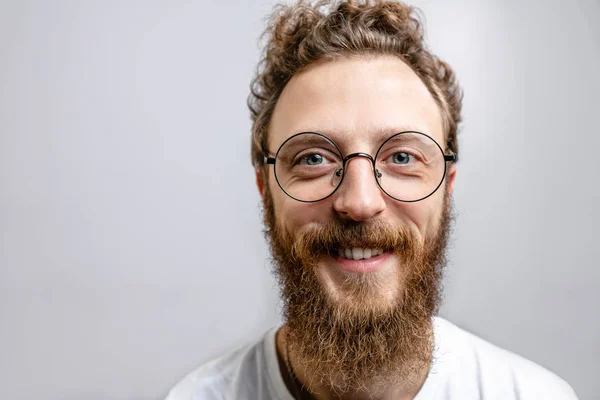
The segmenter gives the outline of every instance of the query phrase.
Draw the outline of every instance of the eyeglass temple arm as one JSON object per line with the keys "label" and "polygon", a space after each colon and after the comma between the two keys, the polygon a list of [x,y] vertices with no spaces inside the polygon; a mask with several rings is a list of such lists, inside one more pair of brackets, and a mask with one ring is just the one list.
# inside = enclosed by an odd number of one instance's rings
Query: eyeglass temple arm
{"label": "eyeglass temple arm", "polygon": [[263,163],[266,164],[270,164],[274,165],[277,158],[269,157],[264,156],[263,159]]}
{"label": "eyeglass temple arm", "polygon": [[445,161],[454,162],[458,161],[458,158],[456,154],[453,154],[447,155],[445,153],[444,158]]}

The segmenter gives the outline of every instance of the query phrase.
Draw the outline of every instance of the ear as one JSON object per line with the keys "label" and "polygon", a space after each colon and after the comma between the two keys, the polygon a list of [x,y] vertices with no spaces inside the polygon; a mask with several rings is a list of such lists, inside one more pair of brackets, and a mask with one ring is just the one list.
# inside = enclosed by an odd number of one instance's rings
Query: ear
{"label": "ear", "polygon": [[263,168],[259,166],[255,168],[256,183],[257,187],[262,199],[264,200],[265,187],[265,183],[266,183],[263,176]]}
{"label": "ear", "polygon": [[447,189],[448,187],[448,194],[453,194],[454,186],[455,179],[457,170],[457,166],[454,162],[450,165],[450,169],[447,175],[448,184]]}

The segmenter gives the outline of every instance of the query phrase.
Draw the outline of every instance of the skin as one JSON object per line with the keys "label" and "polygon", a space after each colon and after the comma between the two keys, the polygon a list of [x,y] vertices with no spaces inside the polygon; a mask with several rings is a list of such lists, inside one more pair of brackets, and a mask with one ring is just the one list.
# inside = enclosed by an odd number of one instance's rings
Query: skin
{"label": "skin", "polygon": [[[398,58],[390,56],[342,58],[312,65],[293,76],[284,89],[274,111],[269,131],[268,148],[272,157],[281,144],[295,133],[309,131],[323,133],[336,142],[344,155],[356,152],[365,152],[373,156],[384,139],[397,132],[413,130],[429,134],[444,148],[445,137],[440,109],[426,87],[410,67]],[[448,164],[447,185],[442,185],[430,198],[414,203],[405,203],[394,200],[381,191],[374,180],[372,165],[366,158],[358,157],[352,159],[347,166],[343,183],[331,197],[315,203],[301,203],[287,196],[278,186],[273,174],[273,168],[269,166],[267,182],[263,178],[260,167],[255,171],[258,189],[264,199],[266,184],[272,194],[277,223],[293,236],[314,225],[321,224],[337,218],[366,222],[373,219],[385,219],[388,223],[412,228],[422,239],[438,230],[445,192],[453,193],[456,165]],[[391,303],[401,293],[403,272],[398,259],[392,253],[375,273],[386,276],[379,301]],[[340,287],[343,277],[334,258],[329,258],[319,263],[317,276],[329,296],[336,301],[344,300],[344,294]],[[310,371],[296,371],[301,381],[310,381]],[[405,397],[413,398],[420,386],[404,392]],[[285,327],[278,333],[277,348],[282,353],[281,334]],[[331,394],[320,389],[321,398],[333,398]],[[289,355],[293,366],[293,354]]]}

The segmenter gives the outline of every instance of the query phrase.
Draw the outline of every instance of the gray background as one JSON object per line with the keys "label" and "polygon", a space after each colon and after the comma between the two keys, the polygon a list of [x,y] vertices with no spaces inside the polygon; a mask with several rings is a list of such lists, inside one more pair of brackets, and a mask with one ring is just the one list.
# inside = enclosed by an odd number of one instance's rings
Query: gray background
{"label": "gray background", "polygon": [[[161,399],[174,383],[200,363],[258,336],[279,321],[279,300],[260,226],[259,201],[249,160],[249,116],[244,104],[258,55],[257,39],[273,1],[209,1],[1,0],[0,15],[0,399]],[[466,92],[456,193],[457,221],[442,315],[485,338],[540,363],[568,380],[582,399],[600,399],[600,279],[598,235],[600,193],[599,182],[600,3],[596,1],[421,1],[416,1],[426,14],[430,47],[454,66]]]}

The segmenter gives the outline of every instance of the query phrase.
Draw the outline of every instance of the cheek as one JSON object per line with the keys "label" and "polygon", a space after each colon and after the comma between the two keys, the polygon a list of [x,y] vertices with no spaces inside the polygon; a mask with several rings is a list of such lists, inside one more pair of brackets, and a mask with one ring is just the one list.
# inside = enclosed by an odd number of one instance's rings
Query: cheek
{"label": "cheek", "polygon": [[439,220],[442,214],[442,210],[444,199],[444,193],[441,187],[435,194],[424,200],[413,203],[397,203],[398,212],[408,224],[413,225],[424,238],[431,232],[437,231]]}
{"label": "cheek", "polygon": [[286,231],[292,235],[305,228],[310,227],[312,223],[321,223],[330,217],[332,206],[329,201],[322,201],[314,203],[305,203],[297,201],[291,198],[284,193],[273,178],[269,181],[269,189],[271,193],[273,201],[273,207],[276,219],[276,223]]}

